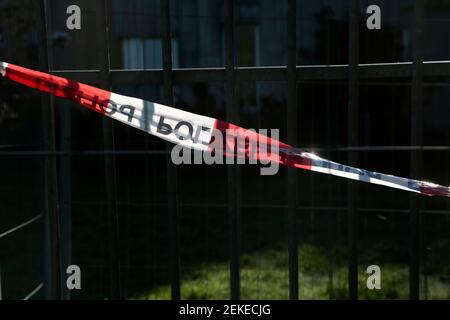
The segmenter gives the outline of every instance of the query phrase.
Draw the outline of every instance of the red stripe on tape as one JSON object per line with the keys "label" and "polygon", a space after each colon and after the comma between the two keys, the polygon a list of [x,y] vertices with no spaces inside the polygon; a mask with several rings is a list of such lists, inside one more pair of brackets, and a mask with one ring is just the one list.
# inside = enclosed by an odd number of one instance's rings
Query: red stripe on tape
{"label": "red stripe on tape", "polygon": [[8,64],[6,71],[6,77],[14,81],[38,90],[52,94],[58,97],[69,99],[102,114],[106,113],[107,107],[111,96],[111,92],[75,81],[41,72],[28,69],[12,64]]}

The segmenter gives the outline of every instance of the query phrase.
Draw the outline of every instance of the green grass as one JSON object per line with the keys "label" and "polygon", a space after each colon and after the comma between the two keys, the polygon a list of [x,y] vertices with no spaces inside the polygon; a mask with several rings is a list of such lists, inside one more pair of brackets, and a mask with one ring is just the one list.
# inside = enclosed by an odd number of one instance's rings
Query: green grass
{"label": "green grass", "polygon": [[[288,299],[288,269],[286,263],[287,257],[285,251],[277,250],[269,250],[245,255],[242,258],[243,265],[241,271],[241,295],[243,299]],[[334,266],[332,274],[333,280],[329,278],[327,256],[316,247],[309,245],[300,246],[299,255],[300,272],[299,277],[299,293],[301,299],[346,299],[348,291],[347,282],[347,267],[341,264]],[[229,299],[229,273],[227,264],[201,265],[197,271],[186,275],[182,280],[181,291],[183,299]],[[408,299],[408,271],[406,267],[395,265],[383,265],[381,269],[381,290],[369,290],[366,286],[366,275],[363,269],[359,271],[359,299]],[[428,285],[433,288],[432,293],[427,299],[448,299],[448,284],[441,280],[436,276],[428,276]],[[130,297],[130,299],[170,299],[170,285],[163,285],[150,289],[148,293]]]}

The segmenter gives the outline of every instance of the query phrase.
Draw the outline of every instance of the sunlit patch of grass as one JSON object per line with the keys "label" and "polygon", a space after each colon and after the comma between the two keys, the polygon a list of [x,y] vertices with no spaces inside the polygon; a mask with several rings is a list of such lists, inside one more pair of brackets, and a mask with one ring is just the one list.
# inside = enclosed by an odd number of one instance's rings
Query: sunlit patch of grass
{"label": "sunlit patch of grass", "polygon": [[[287,251],[271,249],[242,255],[241,264],[241,299],[289,299],[289,281]],[[310,244],[299,247],[299,293],[300,299],[348,299],[347,268],[345,263],[334,264],[331,275],[326,254],[316,246]],[[186,273],[182,280],[181,290],[183,299],[229,299],[229,272],[227,264],[216,264],[212,265],[204,264],[193,272]],[[390,264],[381,266],[381,290],[369,290],[366,286],[367,276],[364,269],[360,268],[359,273],[359,299],[408,299],[408,269],[404,266]],[[443,299],[448,295],[447,285],[434,276],[429,276],[427,280],[430,290],[429,299]],[[133,298],[142,299],[170,299],[170,285],[164,285],[150,289],[149,293]]]}

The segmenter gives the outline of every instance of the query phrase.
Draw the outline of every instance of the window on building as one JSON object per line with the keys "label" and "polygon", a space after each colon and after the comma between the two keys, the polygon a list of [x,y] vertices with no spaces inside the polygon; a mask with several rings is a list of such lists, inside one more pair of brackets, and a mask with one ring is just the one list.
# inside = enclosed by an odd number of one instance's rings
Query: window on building
{"label": "window on building", "polygon": [[[127,38],[122,41],[123,69],[162,69],[163,65],[162,52],[162,43],[161,39],[135,38]],[[176,39],[172,39],[172,60],[173,68],[179,68],[178,49],[178,42]]]}

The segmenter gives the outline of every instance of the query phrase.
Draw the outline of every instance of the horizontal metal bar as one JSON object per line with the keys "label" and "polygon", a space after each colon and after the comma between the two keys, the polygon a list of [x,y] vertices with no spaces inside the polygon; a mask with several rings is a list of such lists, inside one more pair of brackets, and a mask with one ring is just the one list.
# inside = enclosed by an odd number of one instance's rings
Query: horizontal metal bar
{"label": "horizontal metal bar", "polygon": [[[407,214],[411,211],[408,209],[380,208],[373,208],[361,207],[356,210],[360,212],[377,213],[403,213]],[[349,209],[346,207],[318,206],[302,206],[300,205],[295,208],[298,210],[321,211],[338,211],[345,212]],[[138,208],[151,207],[164,207],[168,204],[164,202],[139,203],[135,202],[119,201],[118,205]],[[181,203],[179,206],[187,208],[227,208],[228,205],[224,203]],[[243,208],[272,209],[287,209],[287,205],[265,204],[241,204],[240,207]],[[89,205],[87,206],[102,205],[107,204],[103,201],[79,200],[71,202],[75,205],[80,206]],[[431,214],[450,215],[449,210],[421,210],[421,214]]]}
{"label": "horizontal metal bar", "polygon": [[42,217],[42,214],[40,214],[35,217],[19,225],[4,232],[0,234],[0,239],[25,227],[38,220]]}
{"label": "horizontal metal bar", "polygon": [[23,300],[28,300],[43,288],[43,284],[42,282],[28,294],[25,296]]}
{"label": "horizontal metal bar", "polygon": [[128,83],[133,84],[162,84],[163,78],[163,70],[110,70],[110,77],[112,85]]}
{"label": "horizontal metal bar", "polygon": [[[171,150],[98,150],[76,151],[60,151],[38,150],[31,150],[27,151],[0,151],[0,156],[45,156],[49,155],[60,156],[92,156],[113,154],[116,155],[161,155],[170,154]],[[374,151],[378,152],[385,151],[411,151],[415,150],[432,151],[450,151],[450,146],[438,146],[367,146],[326,148],[319,146],[307,146],[293,147],[299,149],[314,152],[322,151],[337,152],[341,152],[354,151],[361,152]]]}
{"label": "horizontal metal bar", "polygon": [[3,145],[0,145],[0,149],[12,148],[23,147],[39,147],[39,145],[33,144],[7,144]]}
{"label": "horizontal metal bar", "polygon": [[55,70],[53,71],[49,71],[49,73],[58,76],[64,77],[82,82],[94,84],[98,84],[99,82],[100,74],[100,70]]}
{"label": "horizontal metal bar", "polygon": [[[436,151],[450,151],[450,146],[360,146],[356,147],[352,147],[334,148],[324,148],[320,150],[337,151],[409,151],[413,150]],[[313,149],[316,150],[318,149]]]}
{"label": "horizontal metal bar", "polygon": [[[412,77],[412,62],[400,62],[398,63],[384,63],[362,64],[358,64],[360,79],[395,78]],[[348,65],[345,64],[341,65],[305,65],[296,67],[297,77],[298,80],[331,80],[346,79],[348,75],[347,69]],[[137,70],[126,69],[122,70],[111,70],[111,79],[113,84],[161,84],[163,80],[163,71],[154,69],[142,70]],[[173,69],[174,82],[179,83],[212,82],[216,81],[219,82],[225,81],[225,68],[184,68],[182,69]],[[267,67],[240,67],[236,68],[236,81],[280,81],[285,80],[286,70],[286,66],[269,66]],[[82,82],[95,83],[99,81],[99,70],[54,70],[50,72],[55,75],[71,78]],[[424,76],[446,76],[450,75],[450,61],[424,61]]]}
{"label": "horizontal metal bar", "polygon": [[57,156],[79,156],[118,155],[161,155],[170,154],[171,150],[100,150],[78,151],[60,151],[38,150],[32,151],[0,151],[0,156],[46,156],[50,155]]}

